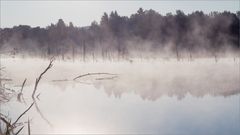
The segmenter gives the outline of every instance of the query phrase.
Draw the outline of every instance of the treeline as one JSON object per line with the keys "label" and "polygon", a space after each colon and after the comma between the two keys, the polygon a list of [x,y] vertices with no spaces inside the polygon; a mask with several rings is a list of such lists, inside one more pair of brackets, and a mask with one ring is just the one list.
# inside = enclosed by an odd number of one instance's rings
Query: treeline
{"label": "treeline", "polygon": [[93,21],[89,27],[78,27],[73,25],[73,23],[65,24],[63,20],[59,19],[57,23],[44,28],[36,27],[33,28],[29,26],[25,25],[14,26],[13,28],[6,28],[0,29],[0,47],[2,51],[11,51],[15,54],[26,54],[34,56],[46,57],[53,56],[59,56],[63,59],[70,58],[75,58],[80,56],[83,60],[91,58],[95,58],[99,57],[105,59],[122,59],[136,57],[146,58],[162,56],[163,57],[175,57],[179,58],[187,56],[190,57],[216,56],[230,52],[235,55],[240,51],[239,40],[240,29],[239,25],[240,21],[240,11],[233,13],[225,11],[223,12],[212,12],[209,14],[205,14],[201,11],[197,11],[187,14],[177,9],[176,14],[168,13],[164,16],[153,10],[143,10],[141,7],[137,12],[129,17],[118,15],[117,11],[111,12],[110,14],[104,13],[99,23]]}

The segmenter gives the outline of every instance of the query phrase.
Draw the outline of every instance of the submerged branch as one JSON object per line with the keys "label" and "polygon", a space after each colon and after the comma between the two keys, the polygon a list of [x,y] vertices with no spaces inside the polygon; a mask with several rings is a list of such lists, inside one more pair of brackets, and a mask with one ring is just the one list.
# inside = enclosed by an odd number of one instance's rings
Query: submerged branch
{"label": "submerged branch", "polygon": [[12,81],[12,79],[6,78],[0,78],[1,81]]}
{"label": "submerged branch", "polygon": [[97,75],[116,75],[118,74],[106,73],[89,73],[81,75],[80,75],[74,78],[73,80],[75,80],[79,78],[81,78],[86,76]]}
{"label": "submerged branch", "polygon": [[70,81],[67,79],[61,79],[57,80],[52,80],[52,82],[61,82]]}
{"label": "submerged branch", "polygon": [[118,76],[112,76],[114,77],[109,77],[97,78],[94,80],[112,80],[116,78],[118,78]]}

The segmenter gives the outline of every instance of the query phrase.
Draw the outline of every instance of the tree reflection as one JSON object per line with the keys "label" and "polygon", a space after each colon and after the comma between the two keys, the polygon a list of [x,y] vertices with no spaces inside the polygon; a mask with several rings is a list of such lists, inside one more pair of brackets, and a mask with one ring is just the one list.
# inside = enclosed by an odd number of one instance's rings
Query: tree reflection
{"label": "tree reflection", "polygon": [[147,79],[145,77],[139,78],[140,77],[134,78],[128,78],[128,79],[121,77],[111,80],[98,80],[93,83],[94,87],[98,89],[102,87],[107,94],[109,96],[113,96],[112,95],[117,98],[121,97],[123,93],[127,93],[132,92],[139,96],[144,100],[149,100],[154,101],[160,98],[164,95],[166,95],[170,97],[176,96],[178,100],[180,100],[184,98],[187,94],[189,94],[195,97],[202,97],[206,95],[217,96],[223,96],[225,97],[237,94],[239,93],[239,86],[236,80],[232,82],[230,81],[219,83],[218,84],[216,80],[209,80],[204,82],[201,80],[194,80],[198,82],[197,83],[191,82],[191,79],[181,78],[176,77],[171,80],[162,80],[158,77]]}

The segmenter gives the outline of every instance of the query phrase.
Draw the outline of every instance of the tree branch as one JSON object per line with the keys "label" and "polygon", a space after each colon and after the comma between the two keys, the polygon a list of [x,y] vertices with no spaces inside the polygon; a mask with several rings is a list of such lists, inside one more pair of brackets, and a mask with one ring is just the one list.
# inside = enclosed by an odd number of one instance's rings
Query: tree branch
{"label": "tree branch", "polygon": [[34,88],[32,95],[32,99],[34,99],[34,96],[36,92],[39,82],[44,74],[54,65],[52,64],[54,60],[53,57],[50,61],[50,62],[47,68],[42,72],[38,78],[36,78],[36,80]]}
{"label": "tree branch", "polygon": [[81,75],[80,75],[74,78],[73,80],[75,80],[82,77],[93,75],[116,75],[118,74],[106,73],[89,73]]}
{"label": "tree branch", "polygon": [[12,125],[14,126],[18,121],[25,113],[29,111],[34,104],[34,101],[24,112],[20,115]]}
{"label": "tree branch", "polygon": [[17,98],[18,101],[21,102],[21,97],[22,97],[23,101],[24,102],[25,102],[23,97],[22,96],[23,94],[22,90],[23,92],[23,88],[25,84],[27,79],[25,78],[24,82],[22,83],[20,93],[18,93]]}

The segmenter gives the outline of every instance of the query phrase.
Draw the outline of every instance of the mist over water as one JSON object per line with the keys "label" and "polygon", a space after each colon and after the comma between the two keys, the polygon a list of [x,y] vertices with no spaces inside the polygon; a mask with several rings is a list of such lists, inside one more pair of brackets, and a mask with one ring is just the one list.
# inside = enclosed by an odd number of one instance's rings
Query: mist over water
{"label": "mist over water", "polygon": [[[136,60],[132,62],[126,61],[113,62],[109,61],[88,62],[55,60],[52,69],[50,69],[39,84],[38,93],[40,93],[38,105],[45,118],[51,123],[51,127],[39,114],[34,107],[23,119],[31,118],[31,132],[39,134],[55,133],[59,134],[76,133],[131,134],[149,133],[156,134],[229,134],[236,135],[240,132],[239,115],[240,83],[239,59],[229,58],[224,58],[220,59],[216,62],[214,58],[203,58],[192,61],[185,59],[179,61],[176,59],[140,60]],[[14,98],[9,102],[1,105],[2,112],[10,115],[12,119],[16,119],[21,112],[32,102],[31,95],[34,85],[35,79],[46,67],[50,61],[37,58],[4,58],[1,63],[6,67],[4,75],[12,80],[5,85],[16,87],[18,89],[25,77],[27,80],[23,95],[28,105],[24,105],[20,103]],[[85,76],[74,80],[77,76],[89,73],[100,73],[110,73],[114,75],[105,74]],[[27,128],[22,131],[27,134]]]}
{"label": "mist over water", "polygon": [[83,27],[75,26],[72,21],[67,25],[61,17],[57,22],[53,22],[44,28],[36,27],[32,27],[24,24],[10,28],[0,28],[0,50],[10,52],[14,57],[15,55],[25,57],[29,56],[34,57],[49,58],[53,56],[63,59],[77,59],[81,58],[84,61],[91,59],[101,58],[105,60],[110,60],[115,61],[120,59],[129,60],[137,58],[157,58],[161,57],[168,58],[195,58],[216,57],[216,58],[228,56],[239,57],[239,25],[240,11],[233,13],[226,10],[222,12],[213,11],[207,14],[202,11],[197,11],[187,14],[180,10],[176,10],[176,13],[168,13],[164,15],[152,9],[147,10],[140,8],[134,13],[132,13],[129,17],[119,15],[117,11],[113,11],[109,14],[103,13],[100,22],[93,21],[89,26]]}
{"label": "mist over water", "polygon": [[74,26],[72,22],[66,25],[62,18],[44,28],[21,25],[10,28],[0,28],[0,134],[16,134],[15,129],[24,134],[73,134],[161,134],[232,135],[240,135],[240,62],[239,29],[240,11],[233,13],[227,11],[219,12],[211,12],[207,14],[202,11],[197,11],[187,14],[180,10],[163,15],[151,9],[147,10],[139,8],[136,13],[126,16],[120,16],[116,10],[108,14],[104,12],[99,23],[95,21],[85,27]]}

